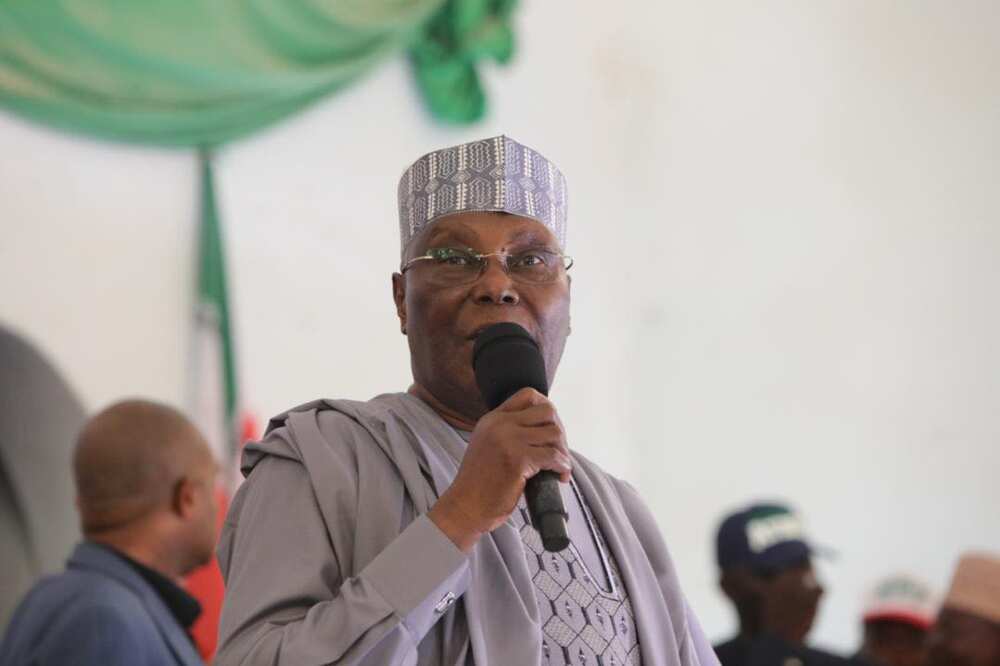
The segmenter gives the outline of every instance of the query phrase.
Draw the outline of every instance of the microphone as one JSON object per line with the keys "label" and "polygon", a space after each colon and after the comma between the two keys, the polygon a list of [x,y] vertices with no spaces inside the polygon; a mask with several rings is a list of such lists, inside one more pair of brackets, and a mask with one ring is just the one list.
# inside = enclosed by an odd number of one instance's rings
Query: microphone
{"label": "microphone", "polygon": [[[545,395],[549,394],[544,362],[536,342],[523,327],[512,323],[500,323],[488,327],[479,334],[474,345],[472,362],[477,384],[488,409],[494,409],[522,388],[530,387]],[[570,543],[566,522],[568,518],[559,488],[559,477],[555,472],[543,470],[526,481],[525,494],[532,524],[539,533],[545,550],[552,552],[563,551]]]}

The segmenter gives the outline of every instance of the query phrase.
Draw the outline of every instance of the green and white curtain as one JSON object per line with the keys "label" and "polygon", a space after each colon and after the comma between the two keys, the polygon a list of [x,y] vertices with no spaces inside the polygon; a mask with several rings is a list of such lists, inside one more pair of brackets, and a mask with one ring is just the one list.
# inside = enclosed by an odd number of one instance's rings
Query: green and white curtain
{"label": "green and white curtain", "polygon": [[32,120],[95,137],[164,146],[211,146],[242,137],[294,113],[353,82],[385,58],[407,51],[414,68],[418,85],[433,115],[444,122],[468,123],[482,116],[486,102],[476,68],[484,58],[505,62],[512,56],[511,0],[0,0],[0,107]]}

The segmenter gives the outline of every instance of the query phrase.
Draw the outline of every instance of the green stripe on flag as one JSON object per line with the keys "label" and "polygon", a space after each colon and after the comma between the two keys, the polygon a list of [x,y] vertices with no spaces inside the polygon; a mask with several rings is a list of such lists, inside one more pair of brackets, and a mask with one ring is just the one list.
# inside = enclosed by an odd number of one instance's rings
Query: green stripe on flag
{"label": "green stripe on flag", "polygon": [[[221,420],[224,426],[226,441],[217,443],[224,447],[223,454],[231,459],[238,451],[236,423],[237,391],[234,346],[230,318],[223,241],[216,202],[211,156],[207,151],[200,151],[201,173],[201,213],[199,243],[198,288],[198,326],[211,325],[216,329],[213,334],[218,336],[220,357],[219,369],[222,374],[220,385],[224,390],[223,400],[224,414],[212,415]],[[199,371],[203,371],[206,359],[199,359]]]}

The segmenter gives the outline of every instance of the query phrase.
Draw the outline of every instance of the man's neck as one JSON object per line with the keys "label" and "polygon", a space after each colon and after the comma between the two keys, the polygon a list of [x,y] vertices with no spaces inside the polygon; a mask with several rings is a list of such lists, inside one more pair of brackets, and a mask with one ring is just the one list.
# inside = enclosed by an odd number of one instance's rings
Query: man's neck
{"label": "man's neck", "polygon": [[92,542],[109,547],[138,563],[161,574],[171,580],[178,580],[183,574],[169,559],[149,545],[148,541],[118,532],[104,532],[95,534],[87,534],[86,538]]}
{"label": "man's neck", "polygon": [[421,385],[416,382],[409,387],[407,392],[423,401],[436,413],[451,426],[461,430],[472,431],[475,427],[478,418],[473,419],[449,407],[435,397],[431,392]]}

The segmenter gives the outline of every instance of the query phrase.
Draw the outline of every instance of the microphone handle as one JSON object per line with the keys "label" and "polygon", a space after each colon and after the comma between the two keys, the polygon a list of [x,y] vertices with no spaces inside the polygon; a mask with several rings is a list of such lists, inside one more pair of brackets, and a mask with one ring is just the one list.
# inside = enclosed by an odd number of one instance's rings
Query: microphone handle
{"label": "microphone handle", "polygon": [[565,509],[559,486],[559,477],[555,472],[544,470],[527,480],[525,488],[525,495],[532,524],[539,533],[544,549],[550,552],[558,552],[564,550],[570,543],[567,525],[568,515]]}

